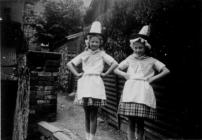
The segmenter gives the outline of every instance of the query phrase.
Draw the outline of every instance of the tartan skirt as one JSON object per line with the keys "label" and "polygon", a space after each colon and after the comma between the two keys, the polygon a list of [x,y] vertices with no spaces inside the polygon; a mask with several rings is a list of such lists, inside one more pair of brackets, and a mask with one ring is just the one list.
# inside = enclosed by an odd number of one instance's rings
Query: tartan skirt
{"label": "tartan skirt", "polygon": [[106,105],[106,100],[99,99],[93,98],[83,98],[80,100],[76,100],[75,99],[74,104],[85,106],[90,106],[101,107]]}
{"label": "tartan skirt", "polygon": [[137,103],[129,102],[120,102],[119,105],[118,110],[118,114],[126,116],[130,116],[139,117],[147,119],[147,118],[150,119],[157,119],[156,111],[157,110],[146,105]]}

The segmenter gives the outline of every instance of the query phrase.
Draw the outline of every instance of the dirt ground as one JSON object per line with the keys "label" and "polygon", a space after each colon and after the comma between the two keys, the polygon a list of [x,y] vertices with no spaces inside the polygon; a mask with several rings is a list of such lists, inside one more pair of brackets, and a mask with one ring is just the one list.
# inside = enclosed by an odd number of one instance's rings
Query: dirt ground
{"label": "dirt ground", "polygon": [[[81,139],[79,140],[85,140],[85,135],[84,116],[84,112],[82,107],[77,105],[73,104],[74,97],[70,97],[66,95],[68,94],[63,93],[59,93],[61,94],[58,94],[58,104],[57,121],[52,123],[54,125],[60,128],[69,130],[75,135]],[[96,135],[96,139],[94,140],[126,140],[126,137],[124,133],[118,130],[107,124],[107,122],[102,119],[103,118],[98,117],[98,125]]]}

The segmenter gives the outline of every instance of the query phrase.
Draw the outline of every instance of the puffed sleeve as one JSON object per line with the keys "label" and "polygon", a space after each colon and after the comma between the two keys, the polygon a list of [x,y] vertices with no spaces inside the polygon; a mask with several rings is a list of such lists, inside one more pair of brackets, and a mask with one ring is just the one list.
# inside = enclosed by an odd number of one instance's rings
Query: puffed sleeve
{"label": "puffed sleeve", "polygon": [[129,65],[128,60],[127,58],[121,62],[118,67],[118,68],[122,70],[127,69]]}
{"label": "puffed sleeve", "polygon": [[104,62],[105,62],[109,65],[110,65],[114,62],[117,63],[114,58],[107,54],[108,53],[103,52],[102,55],[102,56],[104,60]]}
{"label": "puffed sleeve", "polygon": [[165,64],[159,61],[160,60],[155,60],[154,65],[154,67],[158,72],[162,70],[163,67],[165,67]]}
{"label": "puffed sleeve", "polygon": [[75,57],[69,62],[73,63],[76,67],[77,66],[82,62],[82,58],[84,54],[84,52],[81,53]]}

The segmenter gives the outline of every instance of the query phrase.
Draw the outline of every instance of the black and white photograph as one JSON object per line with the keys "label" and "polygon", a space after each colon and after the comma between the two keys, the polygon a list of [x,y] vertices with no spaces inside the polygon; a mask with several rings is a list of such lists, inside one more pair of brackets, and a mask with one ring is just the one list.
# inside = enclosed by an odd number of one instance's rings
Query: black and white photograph
{"label": "black and white photograph", "polygon": [[0,140],[202,140],[202,42],[202,6],[200,0],[0,0],[0,62],[1,66],[0,70],[1,76],[0,89],[1,115]]}

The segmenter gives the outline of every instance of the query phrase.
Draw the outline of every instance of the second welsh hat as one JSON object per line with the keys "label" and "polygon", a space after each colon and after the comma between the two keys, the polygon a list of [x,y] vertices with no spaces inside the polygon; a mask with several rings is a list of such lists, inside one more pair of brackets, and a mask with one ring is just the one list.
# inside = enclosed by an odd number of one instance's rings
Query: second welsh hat
{"label": "second welsh hat", "polygon": [[141,30],[140,30],[138,34],[132,34],[130,37],[130,45],[131,47],[133,43],[139,41],[145,44],[145,46],[149,48],[150,49],[151,49],[151,45],[148,43],[149,39],[150,31],[150,26],[148,25],[144,25],[146,26],[143,26]]}
{"label": "second welsh hat", "polygon": [[89,32],[88,35],[101,35],[102,37],[102,27],[100,22],[98,21],[94,21],[92,24]]}

